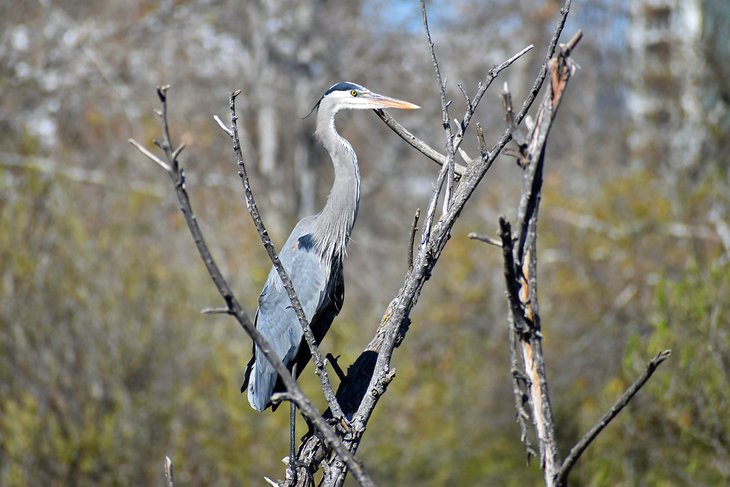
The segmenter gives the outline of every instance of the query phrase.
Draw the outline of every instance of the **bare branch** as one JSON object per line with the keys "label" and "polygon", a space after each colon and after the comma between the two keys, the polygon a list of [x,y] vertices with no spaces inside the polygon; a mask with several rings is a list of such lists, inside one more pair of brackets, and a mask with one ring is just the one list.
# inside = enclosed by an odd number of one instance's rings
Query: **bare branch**
{"label": "bare branch", "polygon": [[583,37],[583,33],[582,30],[578,30],[571,38],[568,42],[564,44],[560,44],[560,48],[563,56],[567,58],[569,57],[573,50]]}
{"label": "bare branch", "polygon": [[438,200],[442,188],[447,174],[449,165],[445,163],[442,167],[437,178],[426,213],[425,221],[424,222],[421,237],[421,241],[419,249],[420,250],[424,249],[428,244],[431,236],[432,227]]}
{"label": "bare branch", "polygon": [[[382,110],[375,110],[375,112],[382,121],[406,142],[430,159],[440,165],[447,164],[447,157],[437,151],[407,130],[388,113]],[[503,71],[532,49],[534,45],[529,45],[499,65],[491,69],[485,81],[480,84],[474,100],[469,102],[467,112],[462,120],[459,124],[466,130],[475,111],[478,104],[496,77]],[[455,163],[454,167],[455,179],[457,180],[466,173],[467,169],[465,166]],[[454,143],[456,148],[460,145],[463,135],[457,134]],[[486,150],[486,144],[480,145],[483,148],[481,157],[486,158],[490,152]],[[554,50],[550,50],[551,57]]]}
{"label": "bare branch", "polygon": [[294,401],[294,399],[292,395],[287,392],[277,392],[273,394],[272,393],[271,400],[272,404],[279,404],[283,402],[290,401]]}
{"label": "bare branch", "polygon": [[213,117],[215,121],[218,125],[229,137],[233,138],[234,136],[233,132],[230,128],[226,126],[222,120],[216,115],[213,116]]}
{"label": "bare branch", "polygon": [[230,309],[228,308],[216,307],[213,307],[209,308],[205,308],[201,310],[201,314],[232,314]]}
{"label": "bare branch", "polygon": [[553,56],[560,37],[564,28],[571,6],[571,0],[566,0],[561,10],[561,15],[548,47],[545,60],[537,76],[528,96],[523,103],[523,105],[517,117],[517,124],[523,120],[539,93],[546,76],[548,67],[548,63]]}
{"label": "bare branch", "polygon": [[535,47],[531,44],[500,64],[492,68],[489,72],[487,77],[484,81],[479,83],[479,87],[473,101],[469,104],[461,122],[462,132],[456,136],[454,143],[455,147],[459,147],[463,139],[464,133],[468,127],[477,108],[484,95],[493,82],[502,71],[506,69]]}
{"label": "bare branch", "polygon": [[176,161],[182,152],[186,147],[185,144],[181,144],[178,148],[173,151],[172,156],[171,156],[174,161]]}
{"label": "bare branch", "polygon": [[510,224],[506,219],[500,218],[500,229],[501,247],[503,251],[504,271],[509,307],[508,319],[510,332],[509,337],[511,378],[513,386],[513,393],[516,412],[516,419],[520,429],[520,440],[526,447],[528,460],[533,456],[537,456],[532,447],[527,431],[527,422],[530,418],[525,409],[525,404],[529,401],[529,397],[523,390],[530,388],[530,381],[523,372],[525,365],[521,366],[517,356],[518,337],[522,337],[531,326],[527,321],[523,313],[522,304],[519,297],[519,287],[513,255],[514,251]]}
{"label": "bare branch", "polygon": [[462,148],[459,148],[458,151],[459,154],[465,162],[469,165],[473,163],[474,159],[469,156]]}
{"label": "bare branch", "polygon": [[[442,166],[446,163],[446,157],[418,138],[396,121],[388,112],[379,109],[374,111],[383,122],[405,141],[420,152],[433,161]],[[455,164],[455,174],[460,177],[466,172],[467,168],[459,164]]]}
{"label": "bare branch", "polygon": [[457,85],[464,98],[466,106],[467,106],[467,110],[469,111],[473,110],[471,101],[462,83],[458,83]]}
{"label": "bare branch", "polygon": [[487,235],[471,232],[466,236],[470,239],[480,241],[490,245],[492,245],[502,249],[502,244],[500,241],[493,238]]}
{"label": "bare branch", "polygon": [[[519,205],[516,247],[512,242],[510,226],[504,219],[500,219],[500,235],[502,239],[504,265],[508,299],[510,306],[510,323],[513,335],[510,339],[511,354],[515,353],[514,348],[520,348],[521,364],[517,364],[513,354],[511,368],[516,407],[519,421],[523,413],[520,383],[516,374],[522,369],[528,381],[524,389],[528,394],[532,419],[537,437],[542,468],[547,486],[561,485],[556,480],[561,465],[548,386],[546,368],[542,348],[542,340],[537,287],[537,225],[541,198],[542,180],[546,144],[550,129],[568,82],[574,70],[566,53],[575,46],[581,36],[577,33],[569,49],[565,48],[547,63],[549,84],[539,108],[534,127],[529,136],[522,140],[512,109],[511,97],[506,86],[503,98],[508,128],[512,133],[518,146],[520,161],[523,172],[523,189]],[[522,442],[526,439],[524,424],[520,422]]]}
{"label": "bare branch", "polygon": [[671,354],[671,350],[665,350],[656,355],[647,365],[646,369],[616,401],[611,407],[589,431],[585,433],[571,450],[558,471],[556,479],[556,485],[564,485],[570,472],[579,458],[592,442],[596,438],[633,398],[646,383],[657,369]]}
{"label": "bare branch", "polygon": [[[420,1],[423,25],[426,38],[435,74],[438,85],[442,112],[442,125],[446,133],[446,161],[445,165],[447,170],[446,188],[443,202],[444,208],[443,213],[447,213],[446,212],[451,203],[454,181],[455,148],[453,131],[451,127],[449,114],[448,112],[449,104],[446,99],[446,95],[445,88],[446,84],[442,77],[434,46],[429,29],[425,0]],[[437,199],[443,183],[437,185],[437,191],[434,195],[433,201]]]}
{"label": "bare branch", "polygon": [[483,159],[488,157],[489,153],[484,135],[483,129],[477,121],[475,130],[479,146],[481,156]]}
{"label": "bare branch", "polygon": [[164,169],[166,172],[171,173],[171,167],[135,140],[131,138],[127,140],[140,151],[144,155]]}

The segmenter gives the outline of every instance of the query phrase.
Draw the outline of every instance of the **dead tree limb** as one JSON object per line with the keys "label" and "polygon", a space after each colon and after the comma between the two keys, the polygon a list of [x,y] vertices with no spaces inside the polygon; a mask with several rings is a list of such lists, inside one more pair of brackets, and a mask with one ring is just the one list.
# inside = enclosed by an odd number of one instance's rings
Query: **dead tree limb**
{"label": "dead tree limb", "polygon": [[[566,49],[556,54],[548,63],[547,75],[549,83],[535,119],[535,123],[526,145],[519,144],[520,165],[523,169],[523,190],[518,209],[516,241],[514,246],[503,238],[502,245],[507,245],[513,254],[516,279],[508,288],[513,330],[521,357],[522,371],[527,379],[526,389],[532,412],[531,416],[536,433],[541,464],[544,471],[547,485],[552,486],[560,466],[560,457],[556,437],[542,347],[542,339],[537,288],[537,225],[539,214],[546,143],[561,100],[574,69],[569,56],[570,50]],[[504,93],[505,105],[511,107],[509,93]],[[580,38],[580,32],[570,42],[573,47]],[[519,306],[514,302],[519,299]]]}
{"label": "dead tree limb", "polygon": [[586,432],[571,450],[563,462],[557,475],[556,484],[561,485],[567,484],[567,478],[572,469],[582,454],[595,439],[621,411],[631,400],[647,382],[656,370],[671,354],[671,350],[664,350],[652,359],[647,365],[646,369],[616,401],[611,407],[590,430]]}
{"label": "dead tree limb", "polygon": [[[537,276],[537,226],[541,196],[546,145],[550,130],[566,88],[575,68],[569,56],[583,35],[579,30],[566,45],[561,45],[558,53],[546,63],[549,83],[529,134],[522,133],[518,127],[519,117],[515,117],[510,94],[506,88],[503,99],[508,127],[512,130],[518,150],[518,162],[523,171],[522,191],[517,214],[516,234],[513,238],[511,225],[502,217],[499,222],[509,314],[510,336],[511,372],[517,417],[521,432],[521,440],[526,446],[529,458],[533,453],[527,430],[527,418],[531,419],[537,441],[546,487],[562,487],[567,485],[567,478],[575,463],[588,446],[648,380],[657,367],[669,356],[669,351],[663,352],[650,362],[645,372],[622,396],[594,427],[589,430],[573,448],[565,460],[561,460],[557,441],[542,345],[542,328],[539,311]],[[525,404],[529,404],[529,414],[525,408]]]}

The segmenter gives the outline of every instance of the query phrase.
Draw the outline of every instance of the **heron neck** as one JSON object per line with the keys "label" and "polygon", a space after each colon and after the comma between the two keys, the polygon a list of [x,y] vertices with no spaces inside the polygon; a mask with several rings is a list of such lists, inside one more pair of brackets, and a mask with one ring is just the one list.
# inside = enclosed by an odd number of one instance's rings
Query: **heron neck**
{"label": "heron neck", "polygon": [[359,168],[356,155],[350,144],[335,131],[333,117],[324,124],[325,130],[319,128],[324,126],[318,122],[318,128],[316,134],[331,157],[334,168],[334,182],[326,203],[318,218],[314,233],[319,248],[323,255],[336,258],[344,257],[346,249],[358,212],[360,192],[360,179]]}

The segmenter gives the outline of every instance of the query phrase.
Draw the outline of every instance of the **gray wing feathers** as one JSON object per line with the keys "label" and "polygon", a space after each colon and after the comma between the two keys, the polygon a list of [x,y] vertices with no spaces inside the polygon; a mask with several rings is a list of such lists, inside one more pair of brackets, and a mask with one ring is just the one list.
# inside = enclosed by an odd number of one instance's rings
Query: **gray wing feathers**
{"label": "gray wing feathers", "polygon": [[[312,219],[308,218],[299,222],[282,249],[279,257],[290,278],[301,303],[306,318],[310,322],[323,301],[328,287],[330,268],[323,264],[309,237],[312,225]],[[286,364],[295,358],[303,335],[302,330],[287,293],[275,269],[272,268],[258,302],[257,321],[256,325],[259,331],[270,343],[275,354]],[[268,406],[278,375],[257,347],[248,389],[248,398],[252,407],[260,411]]]}

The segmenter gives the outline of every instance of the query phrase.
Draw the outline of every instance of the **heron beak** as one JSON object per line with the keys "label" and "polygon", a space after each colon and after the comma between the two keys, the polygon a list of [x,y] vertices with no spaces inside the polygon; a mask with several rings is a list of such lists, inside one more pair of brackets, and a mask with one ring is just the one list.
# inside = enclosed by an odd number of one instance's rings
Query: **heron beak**
{"label": "heron beak", "polygon": [[411,110],[416,109],[420,109],[421,107],[412,103],[402,100],[388,97],[372,93],[368,98],[368,101],[373,104],[373,108],[391,108]]}

